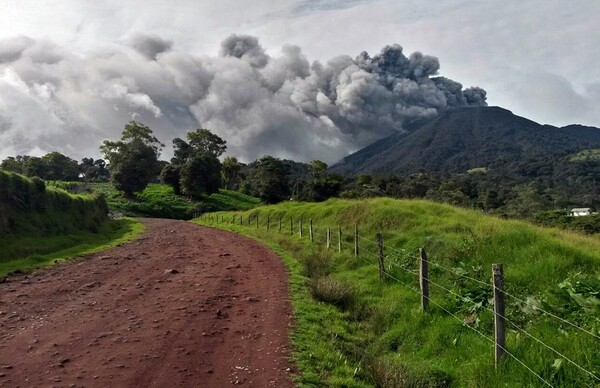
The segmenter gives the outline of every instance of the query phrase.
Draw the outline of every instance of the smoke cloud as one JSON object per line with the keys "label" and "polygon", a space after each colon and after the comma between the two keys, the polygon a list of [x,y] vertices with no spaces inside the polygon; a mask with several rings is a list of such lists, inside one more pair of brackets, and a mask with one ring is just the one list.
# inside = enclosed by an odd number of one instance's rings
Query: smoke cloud
{"label": "smoke cloud", "polygon": [[447,108],[486,105],[486,92],[478,87],[464,88],[460,83],[438,75],[440,66],[437,58],[417,52],[406,57],[400,45],[385,46],[378,54],[372,56],[364,52],[355,57],[343,56],[333,58],[326,63],[310,62],[297,46],[285,45],[279,56],[269,56],[255,36],[233,35],[222,41],[220,55],[216,57],[198,56],[173,49],[172,43],[157,36],[139,34],[131,37],[125,45],[107,47],[82,54],[69,52],[49,42],[20,37],[0,42],[0,157],[57,150],[76,158],[98,155],[98,147],[104,138],[117,138],[127,120],[136,119],[150,126],[160,140],[169,145],[173,137],[183,137],[187,131],[200,127],[208,128],[228,141],[228,153],[248,162],[266,154],[303,161],[317,159],[332,162],[382,137],[403,129],[405,125],[417,119],[431,117]]}

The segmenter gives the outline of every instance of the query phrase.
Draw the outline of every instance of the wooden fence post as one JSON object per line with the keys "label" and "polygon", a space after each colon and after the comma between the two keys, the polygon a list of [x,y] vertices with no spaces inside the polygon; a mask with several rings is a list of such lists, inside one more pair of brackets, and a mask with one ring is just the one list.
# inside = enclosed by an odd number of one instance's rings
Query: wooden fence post
{"label": "wooden fence post", "polygon": [[383,234],[379,233],[377,235],[378,257],[380,279],[383,280],[385,275],[384,258],[383,253],[384,249],[382,235]]}
{"label": "wooden fence post", "polygon": [[354,238],[354,249],[355,257],[358,257],[359,253],[358,233],[358,227],[355,223]]}
{"label": "wooden fence post", "polygon": [[425,249],[420,248],[420,268],[419,272],[421,295],[421,305],[423,311],[428,311],[429,305],[429,291],[428,268],[428,260]]}
{"label": "wooden fence post", "polygon": [[327,229],[327,232],[326,241],[328,251],[330,249],[331,241],[331,229],[329,226]]}
{"label": "wooden fence post", "polygon": [[267,231],[270,230],[270,215],[268,215],[267,218],[267,225],[266,227]]}
{"label": "wooden fence post", "polygon": [[236,216],[234,213],[232,220],[232,224],[235,224],[235,220]]}
{"label": "wooden fence post", "polygon": [[495,366],[497,370],[501,359],[505,353],[505,312],[504,287],[503,264],[492,264],[493,282],[494,291],[493,295],[494,301],[494,315],[495,337]]}
{"label": "wooden fence post", "polygon": [[342,229],[340,224],[338,232],[338,249],[339,253],[342,253]]}
{"label": "wooden fence post", "polygon": [[301,238],[303,237],[303,233],[302,218],[300,218],[299,223],[299,237]]}
{"label": "wooden fence post", "polygon": [[314,242],[313,229],[313,222],[312,218],[310,218],[309,233],[311,243]]}

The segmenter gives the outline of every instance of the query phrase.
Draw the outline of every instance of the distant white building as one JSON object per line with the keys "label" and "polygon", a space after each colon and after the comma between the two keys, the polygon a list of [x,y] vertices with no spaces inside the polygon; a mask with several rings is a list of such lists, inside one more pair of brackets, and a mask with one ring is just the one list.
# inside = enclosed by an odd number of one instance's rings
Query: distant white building
{"label": "distant white building", "polygon": [[587,216],[592,214],[591,208],[573,208],[570,212],[571,216],[577,217],[578,216]]}

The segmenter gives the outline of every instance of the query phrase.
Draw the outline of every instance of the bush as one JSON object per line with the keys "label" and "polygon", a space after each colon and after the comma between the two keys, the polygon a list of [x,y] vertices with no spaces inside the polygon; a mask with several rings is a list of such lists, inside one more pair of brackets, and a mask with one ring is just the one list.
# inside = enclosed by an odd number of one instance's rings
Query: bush
{"label": "bush", "polygon": [[333,263],[331,257],[325,252],[317,252],[313,254],[307,256],[303,259],[304,271],[303,269],[304,275],[312,279],[316,279],[331,274],[333,270]]}
{"label": "bush", "polygon": [[313,281],[311,287],[311,292],[314,298],[323,302],[331,304],[345,310],[350,309],[356,300],[356,293],[354,288],[351,284],[341,280],[335,279],[329,275],[325,277],[322,277]]}

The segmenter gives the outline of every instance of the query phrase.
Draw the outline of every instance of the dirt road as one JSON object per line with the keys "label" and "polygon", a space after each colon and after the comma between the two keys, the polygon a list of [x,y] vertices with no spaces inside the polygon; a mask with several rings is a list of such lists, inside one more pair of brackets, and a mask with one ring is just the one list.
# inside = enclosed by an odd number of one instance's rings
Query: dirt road
{"label": "dirt road", "polygon": [[174,387],[219,387],[235,385],[258,387],[292,387],[288,332],[291,314],[286,271],[280,258],[263,246],[245,237],[180,221],[147,219],[147,233],[140,239],[105,252],[23,276],[9,278],[7,283],[0,284],[0,386],[21,387],[47,386],[66,387]]}

